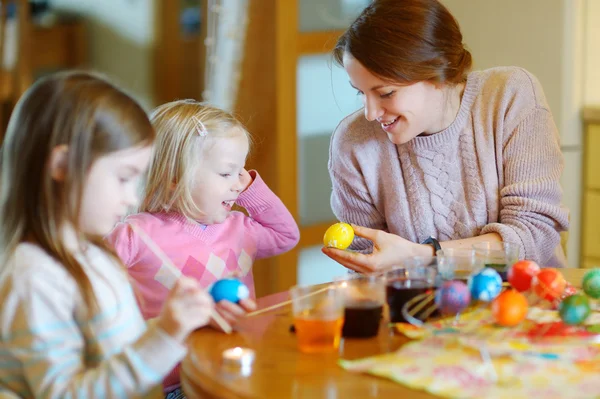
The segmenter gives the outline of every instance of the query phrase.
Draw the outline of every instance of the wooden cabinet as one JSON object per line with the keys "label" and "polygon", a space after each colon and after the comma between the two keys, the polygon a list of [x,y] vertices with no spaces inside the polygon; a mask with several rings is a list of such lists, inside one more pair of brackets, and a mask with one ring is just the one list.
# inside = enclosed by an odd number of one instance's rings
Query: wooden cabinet
{"label": "wooden cabinet", "polygon": [[583,187],[581,225],[582,223],[581,238],[581,263],[582,267],[600,267],[600,108],[589,108],[584,111],[585,132],[584,143]]}
{"label": "wooden cabinet", "polygon": [[[157,105],[178,99],[189,98],[200,100],[204,86],[204,72],[205,48],[203,41],[206,34],[206,23],[200,20],[202,15],[206,15],[208,0],[158,0],[154,2],[155,22],[155,34],[153,72],[154,78],[154,101]],[[184,16],[186,12],[194,13],[194,9],[198,16],[198,25],[187,26]]]}

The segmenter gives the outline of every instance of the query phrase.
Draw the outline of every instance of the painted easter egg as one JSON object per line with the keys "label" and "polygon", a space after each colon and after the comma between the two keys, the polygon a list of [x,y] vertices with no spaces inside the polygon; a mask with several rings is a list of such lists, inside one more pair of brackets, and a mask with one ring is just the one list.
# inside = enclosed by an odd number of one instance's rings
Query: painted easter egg
{"label": "painted easter egg", "polygon": [[577,293],[577,289],[574,286],[567,282],[565,289],[562,296],[563,299]]}
{"label": "painted easter egg", "polygon": [[222,279],[215,282],[210,289],[209,293],[213,298],[216,304],[222,300],[226,300],[233,303],[237,303],[241,300],[249,298],[250,293],[248,287],[240,281],[236,279]]}
{"label": "painted easter egg", "polygon": [[343,222],[339,222],[332,225],[327,229],[324,236],[323,241],[325,247],[331,247],[341,249],[345,249],[349,247],[352,242],[354,238],[354,231],[351,225]]}
{"label": "painted easter egg", "polygon": [[502,326],[509,327],[515,326],[525,319],[528,309],[528,303],[526,297],[516,290],[510,289],[501,293],[492,303],[492,312],[495,319],[496,323]]}
{"label": "painted easter egg", "polygon": [[583,278],[582,287],[584,292],[590,297],[596,299],[600,298],[600,269],[595,268],[586,272]]}
{"label": "painted easter egg", "polygon": [[468,281],[468,285],[473,299],[489,302],[498,296],[502,289],[502,278],[498,272],[492,268],[486,267],[476,274],[471,276]]}
{"label": "painted easter egg", "polygon": [[561,301],[568,297],[577,293],[578,292],[576,288],[574,286],[567,282],[565,286],[565,288],[561,296],[556,300],[552,302],[550,309],[554,310],[558,310]]}
{"label": "painted easter egg", "polygon": [[538,297],[551,302],[561,297],[566,287],[566,281],[561,272],[556,269],[548,268],[540,271],[532,280],[532,284],[531,284],[533,291]]}
{"label": "painted easter egg", "polygon": [[562,300],[558,307],[560,317],[565,324],[574,325],[583,323],[591,313],[589,298],[582,294],[574,294]]}
{"label": "painted easter egg", "polygon": [[522,260],[517,262],[509,269],[507,277],[508,282],[510,283],[512,287],[521,292],[529,290],[531,286],[532,279],[540,272],[540,268],[538,264],[532,261],[526,260]]}
{"label": "painted easter egg", "polygon": [[464,310],[469,305],[471,298],[470,292],[468,287],[463,281],[447,281],[436,291],[435,302],[438,308],[444,315],[457,314]]}

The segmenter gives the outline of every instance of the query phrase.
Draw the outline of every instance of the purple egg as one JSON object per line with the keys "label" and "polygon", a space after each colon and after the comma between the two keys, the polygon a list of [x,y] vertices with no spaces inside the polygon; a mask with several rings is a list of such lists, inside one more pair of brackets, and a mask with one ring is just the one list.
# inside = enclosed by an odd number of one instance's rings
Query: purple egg
{"label": "purple egg", "polygon": [[471,300],[471,295],[468,285],[461,281],[447,281],[442,284],[442,286],[436,291],[435,302],[437,306],[444,315],[458,314],[468,306]]}

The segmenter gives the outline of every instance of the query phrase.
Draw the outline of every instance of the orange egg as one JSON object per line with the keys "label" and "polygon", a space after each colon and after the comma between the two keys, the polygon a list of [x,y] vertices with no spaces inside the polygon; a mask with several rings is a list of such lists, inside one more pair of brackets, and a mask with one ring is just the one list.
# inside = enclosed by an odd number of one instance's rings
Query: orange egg
{"label": "orange egg", "polygon": [[515,326],[525,319],[527,314],[528,306],[527,300],[525,296],[516,290],[510,289],[500,294],[492,303],[492,312],[497,324],[507,327]]}

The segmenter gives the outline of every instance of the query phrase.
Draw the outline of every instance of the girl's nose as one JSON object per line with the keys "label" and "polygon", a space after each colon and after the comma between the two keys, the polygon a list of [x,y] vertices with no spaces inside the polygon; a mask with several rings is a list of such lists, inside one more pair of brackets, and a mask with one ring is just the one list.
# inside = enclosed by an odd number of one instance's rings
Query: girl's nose
{"label": "girl's nose", "polygon": [[241,192],[243,188],[243,183],[240,175],[237,179],[236,181],[232,187],[232,191]]}

